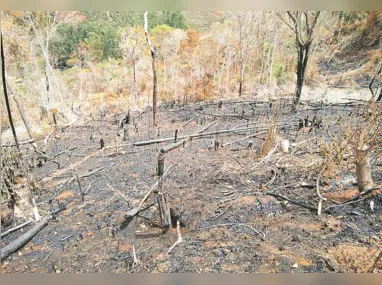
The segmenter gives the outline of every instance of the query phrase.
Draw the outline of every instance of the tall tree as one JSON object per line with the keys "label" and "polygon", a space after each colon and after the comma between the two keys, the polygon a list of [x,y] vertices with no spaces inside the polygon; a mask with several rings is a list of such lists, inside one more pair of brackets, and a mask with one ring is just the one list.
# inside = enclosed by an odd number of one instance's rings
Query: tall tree
{"label": "tall tree", "polygon": [[1,54],[2,78],[2,82],[3,88],[6,104],[7,111],[10,124],[15,141],[17,149],[20,150],[18,141],[15,129],[13,122],[11,110],[8,96],[6,83],[5,68],[5,60],[3,44],[3,39],[2,32],[0,29]]}
{"label": "tall tree", "polygon": [[145,11],[144,16],[144,28],[147,42],[150,48],[152,60],[153,80],[153,126],[156,126],[157,122],[157,83],[156,62],[156,50],[155,50],[153,45],[150,40],[150,37],[148,29],[147,11]]}
{"label": "tall tree", "polygon": [[72,11],[68,12],[64,11],[48,11],[44,12],[24,12],[29,23],[35,35],[41,49],[44,58],[45,66],[46,85],[47,101],[47,106],[45,107],[49,112],[51,99],[50,92],[50,81],[52,80],[58,95],[60,103],[63,104],[63,98],[62,94],[61,89],[55,76],[51,61],[50,54],[50,44],[51,40],[55,35],[58,27],[64,24],[73,24],[78,23],[84,20],[84,19],[81,13]]}
{"label": "tall tree", "polygon": [[304,83],[306,69],[307,67],[311,49],[315,34],[314,32],[316,27],[317,27],[318,19],[320,15],[320,11],[315,12],[299,11],[288,11],[287,14],[288,16],[285,20],[284,17],[278,14],[281,18],[295,34],[295,42],[297,50],[297,78],[295,94],[293,108],[296,112],[297,107],[300,102],[302,88]]}
{"label": "tall tree", "polygon": [[248,62],[250,58],[251,53],[256,43],[257,38],[257,34],[256,28],[258,28],[256,24],[258,16],[256,13],[249,11],[236,11],[228,14],[228,17],[232,22],[236,31],[238,43],[238,50],[239,48],[238,56],[240,68],[239,75],[240,73],[239,82],[239,97],[243,94],[244,83],[245,69]]}
{"label": "tall tree", "polygon": [[131,63],[133,68],[132,87],[131,89],[133,94],[135,95],[136,99],[138,99],[138,93],[136,73],[136,66],[137,62],[143,53],[144,33],[141,27],[128,27],[130,28],[120,30],[120,37],[121,35],[120,43],[120,47],[123,53],[123,58],[127,58]]}

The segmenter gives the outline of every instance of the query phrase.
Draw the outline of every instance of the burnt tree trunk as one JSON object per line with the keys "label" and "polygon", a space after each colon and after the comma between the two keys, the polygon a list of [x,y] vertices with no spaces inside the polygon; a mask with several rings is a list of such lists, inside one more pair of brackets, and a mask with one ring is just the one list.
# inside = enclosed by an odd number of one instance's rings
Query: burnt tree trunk
{"label": "burnt tree trunk", "polygon": [[171,223],[171,217],[170,210],[168,206],[165,194],[162,187],[162,180],[164,173],[164,161],[165,159],[163,154],[159,154],[158,159],[158,186],[157,199],[160,216],[161,221],[161,225],[164,230],[166,230],[170,227]]}
{"label": "burnt tree trunk", "polygon": [[147,11],[145,11],[144,16],[144,28],[147,42],[150,48],[151,52],[152,60],[153,80],[153,126],[157,126],[157,83],[156,62],[156,52],[150,40],[148,29]]}
{"label": "burnt tree trunk", "polygon": [[240,74],[239,89],[239,96],[241,97],[243,93],[244,76],[244,72],[245,66],[243,62],[241,67]]}
{"label": "burnt tree trunk", "polygon": [[4,54],[3,41],[2,32],[0,32],[0,34],[1,40],[0,38],[1,46],[1,55],[2,75],[2,82],[3,88],[6,104],[7,111],[10,124],[15,141],[17,149],[20,150],[19,144],[16,133],[15,128],[13,122],[10,106],[7,90],[6,84],[5,71],[5,58]]}
{"label": "burnt tree trunk", "polygon": [[294,33],[295,37],[297,52],[297,71],[296,69],[297,77],[295,95],[293,107],[292,111],[297,111],[297,107],[300,102],[302,88],[304,83],[306,69],[308,61],[310,48],[314,40],[314,33],[321,11],[314,11],[310,12],[306,11],[286,11],[289,21],[285,20],[280,14],[276,14],[280,16],[280,17]]}
{"label": "burnt tree trunk", "polygon": [[369,85],[369,89],[371,92],[373,99],[376,95],[375,102],[381,101],[382,99],[382,85],[381,88],[379,91],[379,95],[378,96],[378,91],[379,85],[374,92],[372,86],[376,77],[380,74],[381,74],[382,70],[382,62],[381,62],[378,68]]}
{"label": "burnt tree trunk", "polygon": [[305,73],[309,57],[310,43],[302,45],[298,43],[298,49],[297,70],[297,80],[295,94],[294,102],[293,106],[294,110],[297,110],[297,107],[300,102],[301,98],[302,87],[303,87],[305,77]]}

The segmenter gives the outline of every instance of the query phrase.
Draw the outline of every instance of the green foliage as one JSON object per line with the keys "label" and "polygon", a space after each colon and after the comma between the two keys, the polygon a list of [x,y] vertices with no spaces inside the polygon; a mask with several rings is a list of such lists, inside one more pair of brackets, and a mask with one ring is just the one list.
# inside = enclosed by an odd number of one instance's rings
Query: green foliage
{"label": "green foliage", "polygon": [[350,23],[354,23],[356,21],[361,21],[365,19],[367,15],[367,12],[357,11],[342,11],[338,12],[338,17],[340,18],[344,17],[344,20]]}
{"label": "green foliage", "polygon": [[[81,41],[91,46],[93,60],[100,61],[110,58],[121,59],[121,51],[119,47],[119,42],[120,38],[117,31],[122,27],[143,26],[143,12],[125,11],[110,11],[108,14],[103,11],[83,12],[88,20],[75,26],[71,25],[60,25],[57,30],[57,36],[52,40],[49,48],[51,53],[57,61],[55,66],[61,69],[68,68],[67,62],[71,57],[70,55],[76,50]],[[176,28],[187,29],[188,27],[182,13],[177,11],[156,11],[148,13],[149,28],[154,30],[158,26],[159,30]]]}
{"label": "green foliage", "polygon": [[278,85],[284,84],[286,81],[286,77],[287,73],[286,70],[286,66],[278,61],[276,60],[275,59],[273,66],[273,75],[276,80]]}
{"label": "green foliage", "polygon": [[89,48],[91,53],[91,57],[93,61],[101,61],[103,57],[103,43],[100,36],[97,34],[93,32],[88,33],[88,37],[84,39],[84,40],[86,44]]}
{"label": "green foliage", "polygon": [[164,24],[156,26],[154,29],[151,30],[150,34],[152,34],[154,36],[162,34],[170,34],[174,29],[174,28]]}

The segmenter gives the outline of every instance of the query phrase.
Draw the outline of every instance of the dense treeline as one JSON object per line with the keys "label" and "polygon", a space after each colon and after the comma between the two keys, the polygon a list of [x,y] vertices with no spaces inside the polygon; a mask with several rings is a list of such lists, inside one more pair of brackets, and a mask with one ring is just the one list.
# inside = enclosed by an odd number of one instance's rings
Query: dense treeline
{"label": "dense treeline", "polygon": [[[117,30],[126,27],[143,26],[143,12],[121,11],[102,12],[98,11],[96,12],[82,12],[87,19],[77,25],[65,24],[58,27],[56,38],[52,42],[50,48],[51,54],[57,58],[56,64],[58,68],[68,68],[67,61],[80,43],[86,43],[92,49],[97,51],[98,55],[97,60],[99,61],[110,58],[119,59],[123,56],[119,47],[120,38]],[[160,25],[166,25],[174,28],[187,29],[188,26],[183,15],[179,12],[173,12],[166,11],[162,12],[153,12],[149,14],[149,18],[150,28],[152,29]]]}
{"label": "dense treeline", "polygon": [[[382,17],[381,12],[290,12],[286,13],[266,12],[211,12],[204,18],[192,12],[148,12],[149,33],[156,51],[156,60],[158,83],[158,100],[186,102],[205,100],[218,96],[240,95],[261,93],[270,97],[280,95],[282,90],[291,95],[297,83],[313,86],[364,86],[369,83],[381,59]],[[73,112],[92,107],[114,110],[138,107],[143,104],[151,104],[152,84],[151,59],[143,28],[143,12],[122,11],[82,12],[49,11],[45,12],[3,12],[2,24],[8,81],[11,88],[30,112],[31,121],[44,122],[52,110],[70,108]],[[100,94],[107,94],[107,100],[100,100]]]}

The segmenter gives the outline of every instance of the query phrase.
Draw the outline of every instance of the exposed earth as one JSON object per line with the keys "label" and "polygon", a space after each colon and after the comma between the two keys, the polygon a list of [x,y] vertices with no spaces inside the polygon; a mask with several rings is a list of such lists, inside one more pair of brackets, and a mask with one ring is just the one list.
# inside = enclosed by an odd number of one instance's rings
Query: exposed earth
{"label": "exposed earth", "polygon": [[[291,152],[284,153],[272,143],[265,154],[261,153],[267,137],[267,129],[275,107],[263,103],[251,104],[258,99],[245,98],[241,101],[224,101],[220,109],[218,102],[192,104],[188,106],[164,104],[160,105],[158,129],[151,128],[152,114],[150,108],[145,112],[132,111],[133,122],[129,125],[129,140],[124,142],[114,114],[99,115],[77,122],[63,131],[57,131],[44,150],[49,157],[67,150],[56,158],[61,167],[51,160],[41,167],[32,168],[43,189],[36,202],[42,217],[50,211],[49,198],[54,197],[61,205],[66,204],[67,209],[60,213],[25,246],[2,262],[3,272],[182,272],[369,272],[382,272],[382,261],[375,262],[382,247],[382,196],[380,188],[349,204],[339,204],[357,196],[359,192],[354,182],[355,166],[341,167],[332,164],[322,174],[319,184],[321,195],[328,200],[323,202],[321,216],[316,211],[319,200],[316,191],[317,173],[324,158],[319,143],[328,138],[328,131],[335,133],[341,132],[341,122],[355,107],[351,105],[304,105],[297,114],[291,113],[288,106],[281,106],[277,119],[279,136],[291,141]],[[133,147],[134,142],[173,137],[176,128],[181,136],[197,133],[216,120],[207,132],[250,126],[255,127],[246,133],[194,138],[183,146],[165,155],[165,169],[172,167],[163,181],[163,189],[169,193],[168,200],[171,208],[182,213],[180,230],[183,241],[166,254],[178,238],[176,229],[172,228],[163,234],[160,223],[158,210],[156,204],[130,221],[125,220],[126,211],[136,207],[156,180],[156,171],[159,149],[172,142]],[[323,127],[311,133],[298,132],[298,119],[315,115],[323,120]],[[374,157],[372,161],[372,174],[376,188],[382,187],[382,157]],[[96,173],[80,179],[82,188],[88,190],[82,202],[77,181],[66,184],[73,176],[73,170],[80,175],[99,169]],[[33,223],[2,238],[2,248],[32,227]],[[269,193],[283,196],[307,206],[302,207]],[[12,220],[2,231],[22,222]],[[6,205],[2,205],[2,217],[9,215]],[[139,263],[133,261],[133,244]],[[102,137],[107,148],[99,149]],[[145,205],[152,203],[155,197],[151,195]],[[242,141],[246,135],[255,135]],[[124,114],[118,114],[117,119],[122,118]],[[220,142],[216,149],[214,141]],[[247,147],[250,140],[253,147]],[[371,210],[370,201],[375,204]],[[31,147],[24,144],[23,149]]]}

